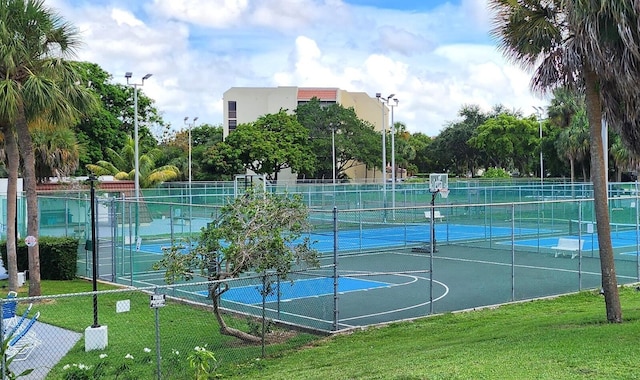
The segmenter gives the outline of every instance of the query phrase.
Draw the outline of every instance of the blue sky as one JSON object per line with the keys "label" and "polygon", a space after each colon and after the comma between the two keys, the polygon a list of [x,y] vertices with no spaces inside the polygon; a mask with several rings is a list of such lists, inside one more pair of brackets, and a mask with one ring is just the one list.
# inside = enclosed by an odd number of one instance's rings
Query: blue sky
{"label": "blue sky", "polygon": [[154,99],[165,120],[175,129],[184,129],[183,117],[199,117],[198,121],[215,125],[222,124],[222,94],[231,87],[310,86],[333,87],[370,93],[396,94],[400,104],[395,110],[395,120],[404,122],[410,131],[436,136],[448,123],[456,120],[458,111],[464,104],[476,104],[487,110],[499,103],[531,115],[534,105],[544,105],[544,101],[533,96],[528,89],[529,75],[504,59],[489,34],[491,22],[486,0],[413,0],[409,1],[347,0],[46,0],[45,4],[57,10],[61,16],[80,30],[83,44],[77,55],[78,59],[94,62],[113,75],[113,82],[124,83],[124,73],[131,70],[138,79],[147,73],[154,73],[141,90]]}

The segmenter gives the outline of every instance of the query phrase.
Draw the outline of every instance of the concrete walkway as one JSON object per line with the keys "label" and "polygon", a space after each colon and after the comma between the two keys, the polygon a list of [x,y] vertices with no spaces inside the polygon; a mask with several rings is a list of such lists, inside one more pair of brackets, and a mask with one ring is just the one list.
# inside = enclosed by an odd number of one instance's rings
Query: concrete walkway
{"label": "concrete walkway", "polygon": [[15,361],[11,362],[10,368],[14,374],[18,374],[27,369],[31,368],[35,370],[31,374],[19,379],[32,380],[40,380],[45,378],[52,367],[56,365],[78,341],[82,338],[83,334],[46,324],[38,321],[33,325],[32,329],[42,343],[34,349],[29,356],[25,360]]}

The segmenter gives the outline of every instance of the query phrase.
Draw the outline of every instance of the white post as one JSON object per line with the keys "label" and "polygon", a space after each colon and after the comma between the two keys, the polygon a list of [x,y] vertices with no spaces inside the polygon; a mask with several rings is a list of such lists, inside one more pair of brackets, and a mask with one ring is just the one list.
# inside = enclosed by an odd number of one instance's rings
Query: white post
{"label": "white post", "polygon": [[[126,72],[125,77],[128,85],[134,87],[134,160],[134,170],[135,194],[136,208],[137,210],[139,205],[140,189],[139,164],[139,138],[138,115],[138,86],[143,86],[146,79],[150,78],[152,74],[147,74],[143,76],[140,83],[129,83],[132,76],[132,72]],[[139,237],[139,212],[136,210],[135,236],[137,241]]]}
{"label": "white post", "polygon": [[393,98],[395,104],[390,104],[391,108],[391,141],[392,157],[391,161],[392,171],[392,200],[393,218],[395,221],[395,194],[396,174],[395,151],[395,136],[394,113],[394,107],[398,105],[398,98]]}
{"label": "white post", "polygon": [[532,106],[535,110],[539,125],[540,150],[539,158],[540,160],[540,180],[542,196],[544,200],[544,174],[543,155],[542,148],[543,150],[542,137],[543,139],[542,128],[542,116],[544,111],[543,107]]}
{"label": "white post", "polygon": [[336,182],[336,160],[335,139],[335,127],[332,122],[330,125],[332,133],[332,173],[333,183],[335,186]]}

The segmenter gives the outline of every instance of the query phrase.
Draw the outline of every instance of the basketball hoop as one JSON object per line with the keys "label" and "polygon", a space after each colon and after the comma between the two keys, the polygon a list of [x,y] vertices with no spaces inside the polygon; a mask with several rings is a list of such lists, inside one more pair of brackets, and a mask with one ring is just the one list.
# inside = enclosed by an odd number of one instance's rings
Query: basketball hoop
{"label": "basketball hoop", "polygon": [[449,193],[449,189],[447,188],[443,188],[438,191],[442,198],[446,199],[448,197]]}

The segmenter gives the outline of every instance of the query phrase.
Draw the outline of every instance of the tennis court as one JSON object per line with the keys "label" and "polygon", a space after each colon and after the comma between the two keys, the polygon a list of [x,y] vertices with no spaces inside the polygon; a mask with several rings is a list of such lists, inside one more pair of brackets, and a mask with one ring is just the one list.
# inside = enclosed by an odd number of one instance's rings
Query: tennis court
{"label": "tennis court", "polygon": [[[322,331],[332,331],[514,301],[561,294],[601,286],[597,236],[594,231],[592,202],[582,199],[547,202],[524,202],[520,204],[470,204],[478,200],[489,202],[510,198],[505,194],[494,192],[481,197],[482,191],[470,189],[462,193],[452,193],[447,202],[461,203],[439,204],[437,217],[432,224],[426,214],[433,209],[424,204],[410,208],[406,202],[432,199],[428,192],[404,193],[402,206],[393,209],[361,208],[369,200],[365,197],[344,199],[346,209],[332,212],[327,208],[312,210],[314,229],[307,237],[321,254],[321,268],[292,272],[290,280],[268,279],[269,289],[264,295],[262,279],[246,277],[225,281],[230,288],[222,295],[222,305],[226,310],[258,317],[264,314],[267,318]],[[164,273],[152,270],[152,265],[173,242],[184,252],[190,249],[189,238],[195,238],[198,229],[193,225],[168,221],[170,215],[159,222],[152,222],[139,245],[119,245],[114,249],[113,262],[104,266],[112,269],[118,282],[134,286],[165,286]],[[632,201],[621,199],[612,211],[612,236],[618,277],[621,284],[638,281],[639,265],[635,221],[638,211],[631,208]],[[553,248],[561,237],[583,240],[582,256],[555,257]],[[186,286],[174,294],[207,304],[208,285]],[[437,251],[430,252],[431,235],[437,243]],[[516,196],[529,199],[529,192],[521,191]],[[372,198],[379,192],[370,192]]]}
{"label": "tennis court", "polygon": [[[367,250],[393,248],[428,244],[430,240],[431,225],[427,223],[417,224],[389,224],[361,224],[360,228],[341,230],[337,231],[338,251],[343,252],[353,250]],[[436,241],[457,242],[455,241],[483,240],[490,236],[497,239],[508,237],[512,235],[519,236],[546,234],[554,233],[554,230],[546,229],[518,228],[491,226],[453,224],[449,223],[443,224],[434,224]],[[322,233],[314,232],[304,236],[309,238],[313,248],[324,254],[334,252],[334,237],[333,232]],[[170,241],[150,243],[144,242],[136,247],[127,244],[124,249],[154,254],[161,254],[172,246]],[[189,249],[189,243],[178,242],[173,245],[179,250],[185,252]]]}
{"label": "tennis court", "polygon": [[[599,259],[595,256],[576,259],[556,257],[551,253],[518,252],[514,255],[505,250],[447,245],[433,255],[402,249],[339,257],[335,292],[331,257],[324,257],[321,268],[292,273],[291,278],[286,280],[270,278],[268,291],[264,298],[265,315],[269,318],[322,331],[331,331],[426,316],[432,314],[492,305],[589,289],[597,289],[600,285]],[[228,281],[229,289],[222,297],[222,306],[236,312],[259,316],[263,314],[263,278],[257,277]],[[636,281],[635,262],[620,261],[616,263],[620,283]],[[191,298],[206,303],[207,289],[203,287],[191,290]]]}

